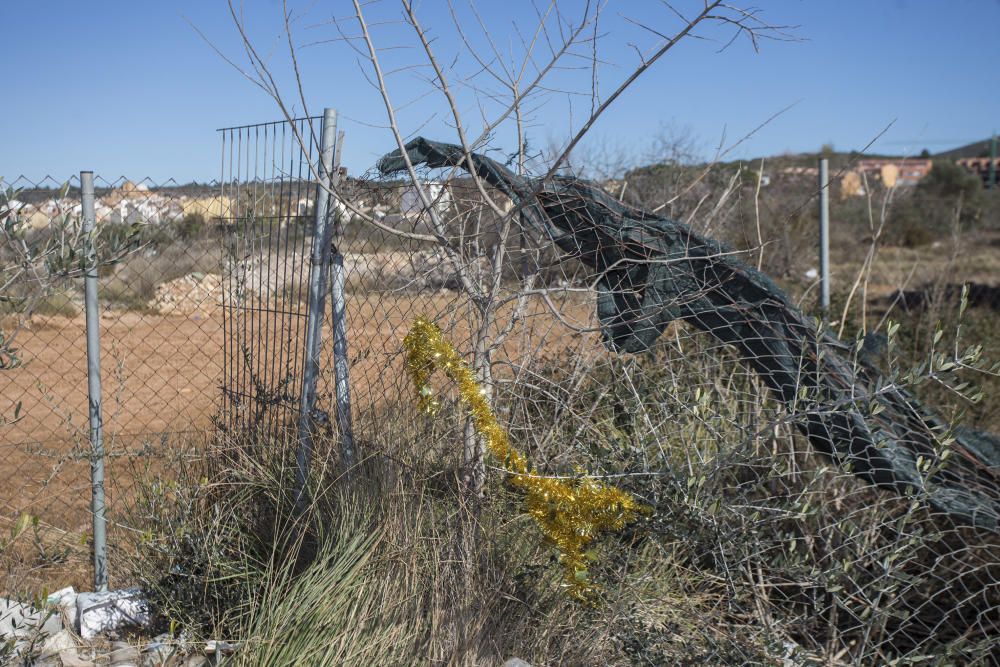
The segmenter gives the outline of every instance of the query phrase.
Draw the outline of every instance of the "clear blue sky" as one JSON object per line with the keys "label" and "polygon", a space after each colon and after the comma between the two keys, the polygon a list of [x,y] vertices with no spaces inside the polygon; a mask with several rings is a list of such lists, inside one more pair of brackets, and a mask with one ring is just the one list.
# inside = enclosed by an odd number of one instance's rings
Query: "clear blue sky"
{"label": "clear blue sky", "polygon": [[[687,40],[645,75],[595,126],[591,145],[608,145],[636,156],[648,154],[651,141],[664,125],[687,129],[707,157],[724,134],[729,144],[786,106],[795,105],[730,153],[733,158],[816,150],[825,142],[844,150],[862,148],[895,120],[873,151],[900,153],[942,150],[1000,129],[1000,83],[994,67],[1000,0],[752,0],[770,23],[788,25],[798,41],[764,41],[758,54],[745,39],[718,53],[729,34],[712,27],[703,32],[710,40]],[[215,128],[278,119],[276,104],[212,51],[191,25],[240,65],[246,64],[225,0],[0,0],[0,62],[4,63],[5,97],[0,114],[0,176],[64,177],[88,168],[106,177],[199,180],[218,179],[220,148]],[[354,174],[368,169],[379,154],[394,147],[380,97],[366,80],[357,56],[338,37],[330,17],[342,17],[347,34],[357,34],[348,0],[290,0],[310,112],[332,105],[341,111],[347,136],[344,161]],[[649,46],[654,38],[625,19],[644,21],[666,32],[677,29],[678,19],[653,0],[608,1],[600,21],[601,88],[606,95],[637,60],[631,45]],[[536,147],[563,141],[590,105],[579,93],[590,91],[589,71],[559,71],[552,83],[559,91],[532,99],[528,136]],[[460,82],[477,68],[461,47],[445,0],[418,1],[418,17],[434,38],[443,65],[453,74],[461,111],[478,135],[478,108],[497,109]],[[427,90],[428,69],[408,68],[391,75],[393,102],[404,105],[399,122],[404,133],[452,140],[444,98]],[[245,0],[246,21],[253,39],[270,58],[285,92],[293,92],[282,35],[281,1]],[[480,0],[479,11],[492,39],[503,52],[518,52],[517,30],[530,35],[536,17],[527,0]],[[399,23],[400,3],[389,0],[368,7],[374,38],[383,46],[403,46],[383,52],[387,70],[421,62],[410,33]],[[477,48],[486,49],[487,41],[468,9],[468,0],[454,0]],[[509,125],[498,132],[492,144],[507,152],[516,149]],[[685,11],[698,6],[698,0],[681,0],[674,5]],[[581,2],[570,0],[563,8],[571,16]]]}

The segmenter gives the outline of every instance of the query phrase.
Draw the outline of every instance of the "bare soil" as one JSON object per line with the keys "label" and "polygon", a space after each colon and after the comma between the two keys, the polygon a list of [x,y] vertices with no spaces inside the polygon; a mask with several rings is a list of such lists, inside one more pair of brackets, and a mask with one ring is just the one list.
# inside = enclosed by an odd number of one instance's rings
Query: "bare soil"
{"label": "bare soil", "polygon": [[[80,317],[37,317],[16,339],[23,366],[3,373],[0,414],[12,416],[17,403],[22,404],[19,420],[0,429],[0,519],[0,534],[4,534],[24,512],[38,518],[36,526],[18,538],[18,548],[10,550],[6,576],[0,572],[0,594],[24,591],[47,580],[87,588],[90,554],[91,500],[85,319]],[[112,522],[119,497],[132,494],[132,485],[144,466],[163,467],[158,461],[171,451],[205,439],[220,408],[224,379],[225,337],[220,307],[184,314],[106,310],[102,317],[101,340],[105,446],[108,453],[108,505]],[[453,292],[443,291],[421,295],[349,294],[348,311],[353,412],[360,415],[388,402],[412,399],[401,356],[401,342],[414,318],[422,315],[439,323],[459,350],[469,350],[468,305]],[[500,357],[519,358],[538,350],[553,351],[581,337],[564,327],[539,300],[528,308],[526,321],[503,347]],[[583,327],[592,309],[579,301],[565,310]],[[321,404],[332,395],[332,371],[326,367],[320,380]],[[331,332],[326,329],[324,357],[329,359]],[[276,335],[257,325],[252,336]]]}

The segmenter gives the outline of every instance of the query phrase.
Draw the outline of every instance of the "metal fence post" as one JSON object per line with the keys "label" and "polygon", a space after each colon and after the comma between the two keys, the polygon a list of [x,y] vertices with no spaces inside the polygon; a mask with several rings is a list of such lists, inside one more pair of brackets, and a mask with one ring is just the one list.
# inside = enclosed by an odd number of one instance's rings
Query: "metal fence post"
{"label": "metal fence post", "polygon": [[108,590],[105,485],[104,451],[101,395],[100,350],[99,334],[100,320],[98,301],[98,276],[95,237],[96,216],[93,171],[82,171],[80,175],[81,184],[82,228],[84,243],[85,277],[85,302],[89,419],[91,448],[90,459],[91,472],[94,557],[94,586],[97,593]]}
{"label": "metal fence post", "polygon": [[819,203],[820,209],[819,213],[820,223],[819,236],[820,290],[820,308],[824,319],[828,316],[830,305],[830,277],[829,254],[829,189],[828,158],[820,158],[819,163],[819,182],[820,192]]}
{"label": "metal fence post", "polygon": [[990,147],[990,158],[988,170],[988,189],[993,190],[996,184],[997,168],[997,134],[994,132],[991,138]]}
{"label": "metal fence post", "polygon": [[333,324],[333,342],[336,412],[341,451],[341,462],[347,470],[355,464],[356,459],[351,412],[350,380],[346,320],[345,277],[343,256],[338,247],[334,248],[331,263],[331,305]]}
{"label": "metal fence post", "polygon": [[318,174],[320,181],[317,185],[314,223],[310,266],[304,366],[297,428],[298,434],[298,446],[296,460],[296,497],[300,507],[304,501],[309,468],[313,447],[313,424],[325,303],[333,227],[329,213],[329,186],[332,182],[334,155],[337,132],[337,117],[335,109],[326,108],[324,112],[321,129],[321,147]]}
{"label": "metal fence post", "polygon": [[[334,216],[334,243],[331,260],[331,310],[333,330],[333,344],[335,391],[335,406],[341,452],[341,460],[345,469],[349,470],[356,463],[356,455],[351,412],[350,371],[347,335],[344,259],[340,247],[344,232],[343,207],[337,207]],[[334,164],[334,181],[339,181],[344,132],[338,133]]]}

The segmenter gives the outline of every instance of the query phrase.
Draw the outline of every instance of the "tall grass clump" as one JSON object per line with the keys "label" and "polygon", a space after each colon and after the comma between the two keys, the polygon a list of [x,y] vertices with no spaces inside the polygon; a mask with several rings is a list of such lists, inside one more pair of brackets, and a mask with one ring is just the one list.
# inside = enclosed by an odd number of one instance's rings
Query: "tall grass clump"
{"label": "tall grass clump", "polygon": [[247,439],[217,443],[170,482],[147,484],[130,513],[129,523],[144,525],[143,538],[130,555],[134,576],[148,592],[162,620],[162,630],[204,639],[223,639],[240,644],[232,664],[304,665],[353,664],[500,664],[511,656],[548,661],[553,655],[572,663],[587,663],[608,648],[600,641],[580,643],[578,631],[606,613],[574,604],[563,590],[559,565],[526,518],[517,515],[515,498],[498,482],[474,508],[461,495],[456,472],[442,459],[418,457],[402,443],[390,451],[376,451],[376,442],[367,443],[370,457],[347,475],[322,455],[313,470],[307,506],[295,505],[292,450],[283,441]]}

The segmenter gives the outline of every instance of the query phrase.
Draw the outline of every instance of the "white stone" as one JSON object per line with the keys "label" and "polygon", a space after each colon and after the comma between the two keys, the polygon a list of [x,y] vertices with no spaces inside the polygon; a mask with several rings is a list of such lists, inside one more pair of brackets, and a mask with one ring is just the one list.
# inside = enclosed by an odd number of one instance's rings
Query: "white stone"
{"label": "white stone", "polygon": [[144,627],[149,625],[152,620],[148,604],[139,589],[123,589],[101,593],[81,593],[77,596],[78,618],[80,636],[86,640],[92,639],[98,635],[128,627]]}
{"label": "white stone", "polygon": [[78,648],[74,636],[67,630],[63,629],[47,638],[44,643],[39,654],[39,660],[43,662],[49,661],[53,664],[58,665],[62,665],[65,661],[62,659],[71,652],[74,656]]}
{"label": "white stone", "polygon": [[33,632],[42,632],[49,636],[62,630],[62,622],[58,615],[50,611],[36,609],[32,606],[4,598],[0,598],[0,639],[29,637]]}
{"label": "white stone", "polygon": [[230,655],[234,653],[238,647],[238,644],[233,644],[229,642],[221,640],[207,640],[204,650],[205,654],[210,655],[218,653],[219,656],[226,655]]}
{"label": "white stone", "polygon": [[46,601],[48,605],[58,610],[61,615],[65,627],[74,628],[77,626],[77,594],[73,587],[67,587],[49,595]]}
{"label": "white stone", "polygon": [[50,610],[40,610],[26,604],[0,597],[0,644],[12,640],[16,657],[34,657],[47,639],[63,630],[62,621],[58,614]]}
{"label": "white stone", "polygon": [[112,650],[109,657],[111,667],[139,667],[140,663],[140,652],[136,647],[125,642],[113,642],[112,646]]}

